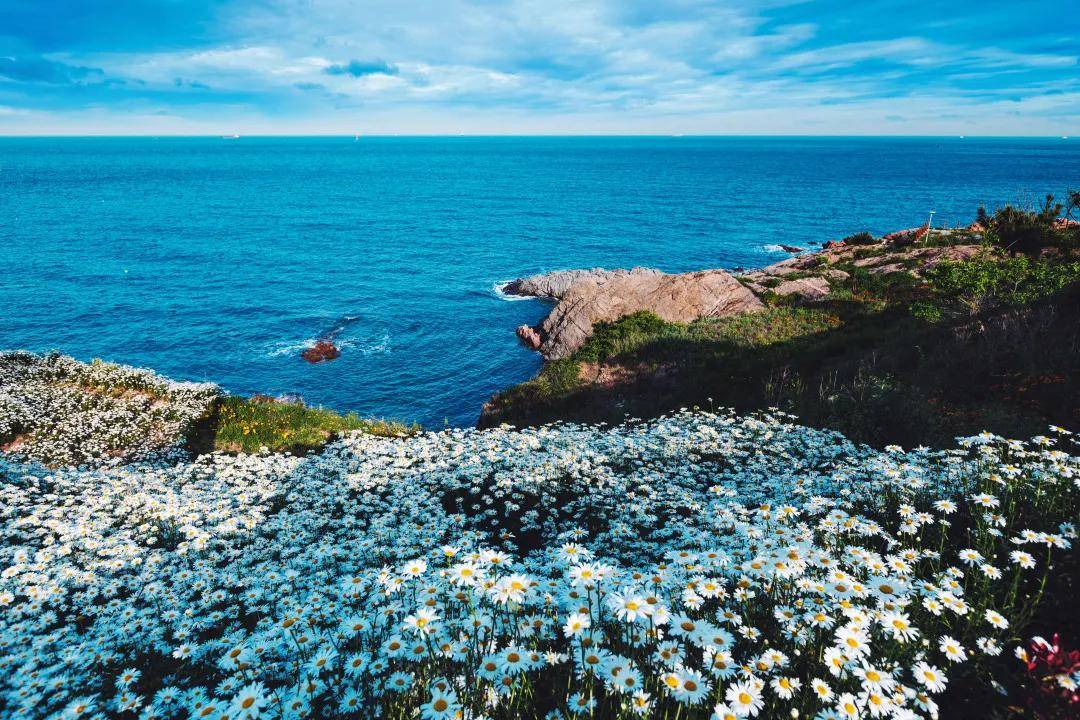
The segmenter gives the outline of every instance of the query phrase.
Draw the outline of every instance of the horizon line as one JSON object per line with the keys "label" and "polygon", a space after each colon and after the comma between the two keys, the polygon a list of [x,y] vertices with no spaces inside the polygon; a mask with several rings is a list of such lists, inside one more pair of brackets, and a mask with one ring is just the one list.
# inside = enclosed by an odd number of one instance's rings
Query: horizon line
{"label": "horizon line", "polygon": [[366,133],[344,132],[308,133],[276,133],[256,132],[243,134],[235,133],[0,133],[0,138],[175,138],[205,138],[228,139],[260,138],[455,138],[730,138],[935,138],[968,139],[1071,139],[1069,135],[1048,134],[1032,135],[1010,134],[926,134],[814,133],[609,133],[603,132],[587,133],[386,133],[380,132]]}

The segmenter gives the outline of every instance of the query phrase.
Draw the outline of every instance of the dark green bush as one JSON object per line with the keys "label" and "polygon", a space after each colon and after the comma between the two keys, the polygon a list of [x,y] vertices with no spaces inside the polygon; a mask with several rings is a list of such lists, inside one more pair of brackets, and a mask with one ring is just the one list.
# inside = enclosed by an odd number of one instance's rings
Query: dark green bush
{"label": "dark green bush", "polygon": [[1056,245],[1064,234],[1055,229],[1054,223],[1062,211],[1062,203],[1054,203],[1054,196],[1048,194],[1042,207],[1025,210],[1009,204],[997,209],[991,217],[982,206],[978,209],[977,220],[985,229],[989,241],[1011,253],[1037,254],[1044,247]]}
{"label": "dark green bush", "polygon": [[903,270],[885,273],[874,273],[866,268],[853,266],[850,270],[850,276],[849,281],[854,292],[861,292],[891,300],[903,300],[915,284],[917,279],[910,273]]}
{"label": "dark green bush", "polygon": [[824,425],[840,430],[849,437],[864,441],[882,438],[890,438],[910,442],[911,428],[927,429],[935,425],[936,419],[923,394],[890,373],[876,372],[871,365],[861,366],[855,375],[843,381],[834,376],[823,378],[818,388],[816,403],[807,396],[802,401],[813,403],[816,407],[804,409],[824,419]]}
{"label": "dark green bush", "polygon": [[614,322],[600,322],[595,324],[592,337],[573,357],[577,360],[587,362],[597,362],[634,348],[670,332],[680,333],[683,329],[662,319],[652,312],[642,311],[624,317]]}
{"label": "dark green bush", "polygon": [[866,230],[843,238],[842,242],[848,245],[870,245],[879,244],[879,240]]}

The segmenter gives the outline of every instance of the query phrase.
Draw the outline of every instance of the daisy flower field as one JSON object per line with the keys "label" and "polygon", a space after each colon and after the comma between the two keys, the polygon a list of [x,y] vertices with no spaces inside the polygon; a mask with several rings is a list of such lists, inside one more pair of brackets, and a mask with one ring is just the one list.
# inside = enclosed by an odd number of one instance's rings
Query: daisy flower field
{"label": "daisy flower field", "polygon": [[[560,423],[531,429],[449,430],[396,438],[349,432],[317,454],[136,455],[130,461],[48,467],[21,455],[0,455],[0,717],[244,720],[248,718],[406,718],[479,720],[483,718],[937,718],[973,688],[1007,692],[1002,676],[1035,616],[1070,565],[1080,506],[1080,458],[1075,437],[1060,427],[1025,442],[983,433],[948,450],[873,448],[854,444],[835,432],[806,428],[781,411],[749,415],[686,410],[646,422],[593,426]],[[0,424],[35,411],[32,402],[7,400]]]}

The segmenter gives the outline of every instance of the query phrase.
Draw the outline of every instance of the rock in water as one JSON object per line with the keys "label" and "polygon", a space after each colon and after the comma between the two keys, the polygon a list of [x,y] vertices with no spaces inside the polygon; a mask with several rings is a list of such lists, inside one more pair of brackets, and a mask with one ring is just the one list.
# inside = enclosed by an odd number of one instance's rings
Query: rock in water
{"label": "rock in water", "polygon": [[301,357],[310,363],[316,363],[333,360],[340,356],[340,350],[330,340],[319,340],[312,346],[307,348],[301,353]]}
{"label": "rock in water", "polygon": [[[539,350],[548,360],[569,356],[590,337],[595,322],[610,321],[640,311],[649,311],[670,322],[688,322],[705,317],[722,317],[763,309],[761,301],[730,274],[722,270],[710,270],[681,274],[666,274],[656,270],[636,268],[630,271],[591,272],[583,274],[564,291],[557,305],[539,327],[533,330],[540,340]],[[525,340],[525,335],[519,328],[518,335]],[[531,334],[525,342],[534,341]]]}
{"label": "rock in water", "polygon": [[533,350],[539,350],[542,344],[542,340],[538,331],[534,328],[528,325],[522,325],[517,328],[516,333],[523,344],[527,347]]}

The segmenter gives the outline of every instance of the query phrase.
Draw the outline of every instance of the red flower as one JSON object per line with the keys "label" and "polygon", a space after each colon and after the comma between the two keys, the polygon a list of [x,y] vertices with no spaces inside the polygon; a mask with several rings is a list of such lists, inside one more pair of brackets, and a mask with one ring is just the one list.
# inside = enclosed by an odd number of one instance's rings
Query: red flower
{"label": "red flower", "polygon": [[1027,673],[1039,683],[1040,692],[1044,695],[1055,697],[1071,705],[1080,704],[1080,690],[1071,690],[1060,685],[1057,679],[1061,676],[1071,676],[1080,671],[1080,649],[1066,650],[1062,648],[1059,634],[1055,633],[1050,642],[1040,637],[1033,638],[1029,643],[1029,650],[1026,662]]}

